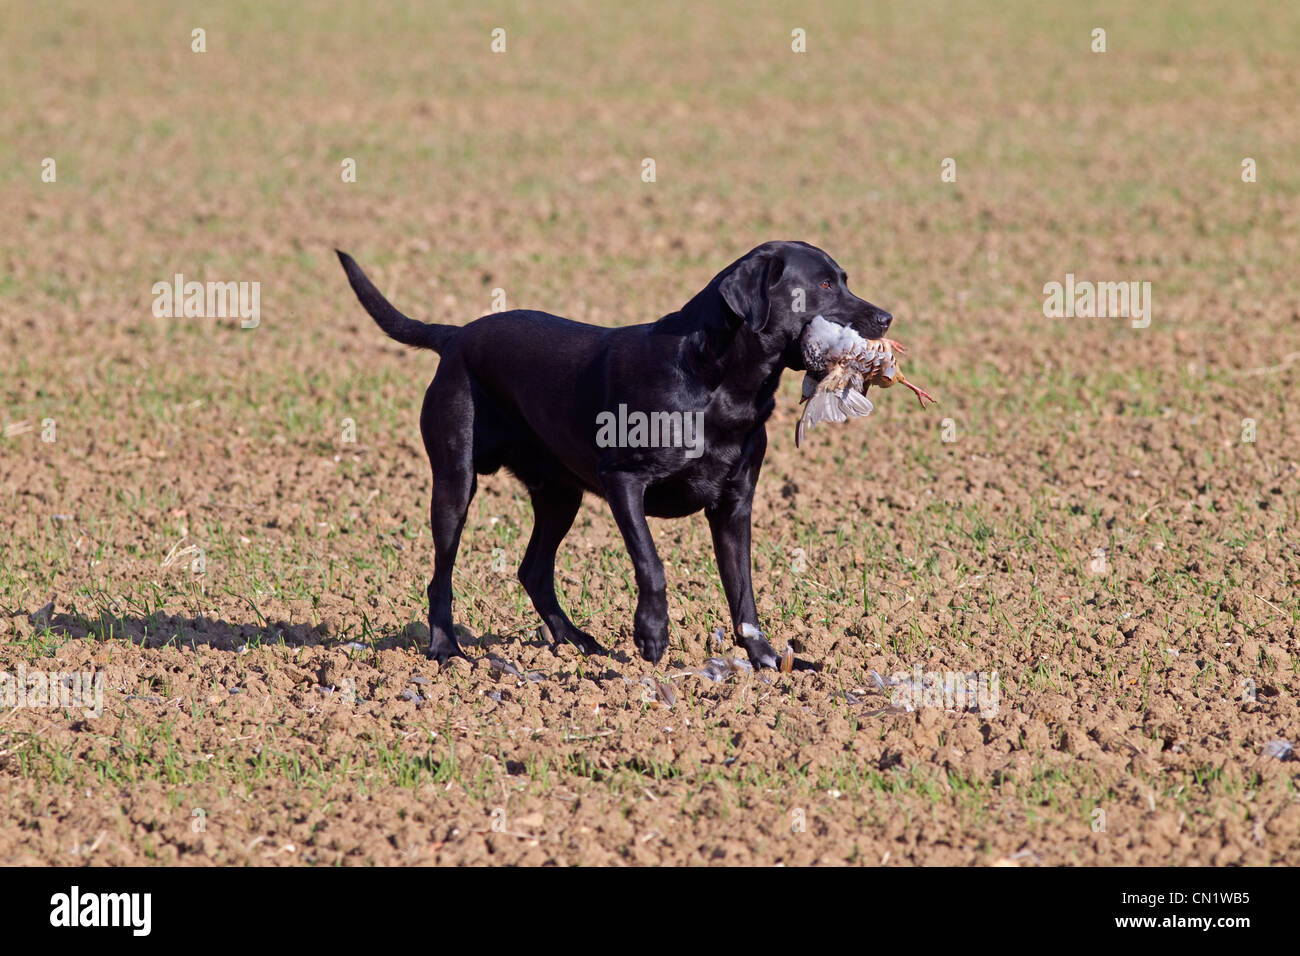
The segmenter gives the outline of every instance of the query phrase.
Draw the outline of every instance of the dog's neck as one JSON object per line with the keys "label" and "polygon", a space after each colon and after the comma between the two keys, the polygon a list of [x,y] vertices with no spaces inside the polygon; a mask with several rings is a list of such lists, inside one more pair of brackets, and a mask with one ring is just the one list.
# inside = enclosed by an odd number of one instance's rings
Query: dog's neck
{"label": "dog's neck", "polygon": [[747,422],[757,427],[767,420],[775,405],[774,396],[788,359],[788,345],[753,331],[743,324],[733,326],[717,315],[705,321],[691,318],[685,309],[662,318],[656,325],[661,332],[679,335],[682,341],[682,366],[713,394],[711,405],[716,409],[725,409],[728,418],[737,426]]}
{"label": "dog's neck", "polygon": [[720,353],[712,356],[717,378],[714,388],[726,391],[738,398],[756,398],[761,402],[771,399],[778,387],[781,374],[785,368],[785,354],[784,343],[771,341],[743,325],[731,335],[729,342]]}

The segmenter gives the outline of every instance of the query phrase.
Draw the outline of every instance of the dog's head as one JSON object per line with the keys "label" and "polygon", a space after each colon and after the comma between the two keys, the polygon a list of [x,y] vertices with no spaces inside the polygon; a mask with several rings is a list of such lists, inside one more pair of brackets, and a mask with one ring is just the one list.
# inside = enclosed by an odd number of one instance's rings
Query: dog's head
{"label": "dog's head", "polygon": [[798,340],[805,326],[816,315],[851,327],[865,339],[881,338],[890,326],[892,315],[849,291],[846,272],[825,252],[804,242],[766,242],[738,260],[721,274],[717,291],[731,314],[730,321],[738,327],[742,323],[775,350],[779,350],[787,367],[798,370],[804,368]]}

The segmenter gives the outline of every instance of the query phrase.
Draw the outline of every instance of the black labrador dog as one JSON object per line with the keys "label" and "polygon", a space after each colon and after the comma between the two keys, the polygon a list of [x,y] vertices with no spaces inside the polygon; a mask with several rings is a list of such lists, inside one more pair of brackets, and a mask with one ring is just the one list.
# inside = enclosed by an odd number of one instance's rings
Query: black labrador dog
{"label": "black labrador dog", "polygon": [[866,339],[882,337],[893,316],[849,292],[845,271],[823,251],[803,242],[767,242],[730,264],[679,310],[649,324],[605,329],[537,311],[515,310],[485,316],[463,327],[419,322],[401,313],[384,298],[349,255],[338,253],[349,282],[364,308],[390,337],[405,344],[435,350],[442,358],[424,399],[420,424],[433,475],[431,518],[436,564],[428,589],[431,656],[441,662],[461,654],[452,622],[452,568],[478,476],[506,467],[528,487],[536,520],[518,576],[557,645],[569,642],[587,654],[604,652],[598,641],[572,624],[558,602],[554,582],[555,554],[575,518],[585,491],[607,500],[633,563],[639,593],[634,619],[634,642],[642,658],[657,663],[668,646],[668,613],[665,573],[652,540],[646,516],[675,518],[705,510],[736,637],[755,667],[777,667],[778,658],[759,627],[751,579],[751,504],[767,444],[766,424],[783,369],[803,370],[799,337],[815,314],[851,326]]}

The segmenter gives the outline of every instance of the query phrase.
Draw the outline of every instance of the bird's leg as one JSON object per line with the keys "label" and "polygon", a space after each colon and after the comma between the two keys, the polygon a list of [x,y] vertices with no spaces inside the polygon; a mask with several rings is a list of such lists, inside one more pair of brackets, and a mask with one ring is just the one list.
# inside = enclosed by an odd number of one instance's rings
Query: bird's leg
{"label": "bird's leg", "polygon": [[899,341],[888,338],[882,338],[881,341],[890,348],[891,351],[901,354],[905,354],[907,352],[907,348]]}
{"label": "bird's leg", "polygon": [[908,381],[900,374],[899,379],[900,382],[917,394],[921,407],[925,409],[925,403],[927,399],[932,403],[938,403],[934,397],[924,390],[912,383]]}

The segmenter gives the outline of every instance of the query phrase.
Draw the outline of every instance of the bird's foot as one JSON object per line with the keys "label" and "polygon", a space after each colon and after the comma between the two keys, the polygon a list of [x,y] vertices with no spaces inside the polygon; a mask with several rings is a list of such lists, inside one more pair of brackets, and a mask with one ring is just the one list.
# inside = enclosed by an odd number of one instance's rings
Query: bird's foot
{"label": "bird's foot", "polygon": [[937,399],[924,390],[912,383],[904,379],[900,379],[902,383],[916,394],[922,408],[926,408],[926,399],[934,404],[938,403]]}

